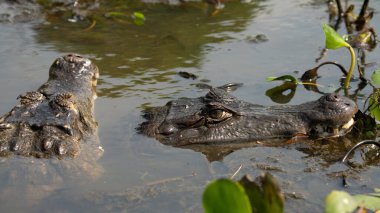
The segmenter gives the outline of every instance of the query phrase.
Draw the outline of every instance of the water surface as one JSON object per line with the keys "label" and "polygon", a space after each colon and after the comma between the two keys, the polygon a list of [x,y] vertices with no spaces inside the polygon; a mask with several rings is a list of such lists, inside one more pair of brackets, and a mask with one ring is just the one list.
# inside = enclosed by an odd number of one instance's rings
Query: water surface
{"label": "water surface", "polygon": [[[140,111],[145,107],[164,105],[167,101],[182,97],[198,97],[208,92],[193,85],[203,82],[216,86],[232,82],[244,83],[243,87],[232,93],[244,100],[267,105],[275,104],[264,92],[278,84],[265,82],[266,77],[293,74],[300,78],[303,71],[316,66],[315,60],[324,46],[324,39],[320,24],[328,21],[327,7],[324,1],[291,1],[269,0],[246,3],[234,2],[227,4],[219,14],[211,17],[206,5],[200,4],[177,6],[139,3],[135,1],[127,1],[127,7],[121,7],[119,2],[101,4],[101,8],[94,9],[94,15],[86,20],[73,23],[67,21],[70,15],[48,16],[43,23],[1,24],[0,37],[0,88],[0,112],[5,113],[17,103],[16,97],[23,92],[35,89],[47,79],[48,68],[56,57],[72,52],[79,53],[91,58],[99,66],[101,74],[98,87],[98,98],[96,102],[96,116],[99,126],[99,136],[105,153],[96,166],[104,170],[100,176],[90,181],[64,180],[60,187],[36,202],[29,202],[2,195],[1,211],[38,212],[76,212],[80,211],[109,212],[201,212],[201,194],[207,182],[219,177],[228,177],[243,165],[239,175],[248,174],[256,176],[269,167],[270,172],[279,180],[284,191],[297,196],[286,199],[287,212],[322,212],[324,196],[334,189],[343,189],[340,178],[332,175],[347,168],[337,162],[339,156],[326,157],[326,153],[302,151],[304,144],[281,147],[258,147],[241,149],[227,156],[223,160],[210,163],[203,154],[195,151],[165,146],[150,138],[137,134],[135,129],[142,120]],[[365,193],[378,186],[377,179],[379,175],[378,164],[374,164],[356,172],[350,179],[352,187],[347,190],[354,193]],[[103,14],[113,11],[122,11],[129,15],[136,10],[145,13],[146,19],[144,26],[135,26],[129,18],[106,19]],[[288,104],[295,104],[317,99],[320,95],[298,86],[294,97]],[[327,67],[319,83],[337,87],[340,73],[332,67]],[[329,51],[324,60],[335,60],[348,65],[349,59],[346,50]],[[247,37],[264,33],[269,40],[261,43],[250,42]],[[380,57],[379,49],[367,53],[367,62],[377,62]],[[198,76],[197,80],[185,79],[176,74],[180,71],[190,72]],[[365,99],[372,90],[366,87],[357,101],[361,108]],[[338,145],[321,144],[318,148],[324,152]],[[376,29],[380,26],[376,12],[371,25]],[[372,1],[369,5],[379,12],[380,5],[377,1]],[[88,30],[92,20],[97,20],[97,24]],[[349,1],[359,7],[361,1]],[[367,72],[368,77],[376,67],[372,67]],[[8,187],[9,182],[3,181],[2,186]],[[344,28],[339,32],[345,34]]]}

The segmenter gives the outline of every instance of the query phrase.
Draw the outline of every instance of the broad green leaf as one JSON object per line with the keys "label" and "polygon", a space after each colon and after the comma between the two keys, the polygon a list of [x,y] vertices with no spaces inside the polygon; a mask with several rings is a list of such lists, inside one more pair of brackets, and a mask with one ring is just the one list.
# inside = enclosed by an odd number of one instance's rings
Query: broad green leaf
{"label": "broad green leaf", "polygon": [[380,197],[378,197],[367,195],[354,195],[353,197],[357,202],[359,205],[363,206],[367,209],[372,210],[370,211],[375,211],[380,209]]}
{"label": "broad green leaf", "polygon": [[239,184],[232,181],[228,179],[221,179],[212,182],[207,186],[203,194],[203,207],[206,213],[232,213],[230,212],[239,213],[251,213],[251,206],[248,197],[245,193],[243,187]]}
{"label": "broad green leaf", "polygon": [[291,82],[287,82],[287,81],[280,85],[267,90],[265,93],[266,97],[267,96],[273,101],[277,103],[285,104],[289,102],[294,96],[296,91],[297,86],[298,85]]}
{"label": "broad green leaf", "polygon": [[284,210],[284,198],[279,186],[277,182],[273,177],[273,176],[267,173],[265,175],[257,177],[255,181],[250,180],[249,176],[245,176],[238,182],[243,186],[245,191],[249,198],[252,208],[252,213],[282,213]]}
{"label": "broad green leaf", "polygon": [[376,92],[372,94],[369,101],[369,110],[371,114],[372,115],[373,115],[376,120],[380,121],[380,107],[378,101],[379,98],[378,93],[377,94]]}
{"label": "broad green leaf", "polygon": [[350,45],[346,42],[344,40],[336,31],[327,24],[323,24],[323,26],[322,27],[325,34],[326,42],[326,48],[329,49],[338,49],[342,47],[350,47]]}
{"label": "broad green leaf", "polygon": [[356,201],[351,195],[344,191],[337,191],[333,190],[330,194],[326,196],[325,201],[325,213],[350,213],[358,207],[358,203]]}
{"label": "broad green leaf", "polygon": [[373,83],[377,85],[380,85],[380,70],[376,70],[372,73],[371,78]]}
{"label": "broad green leaf", "polygon": [[282,75],[284,76],[276,77],[268,77],[265,79],[269,82],[272,81],[286,81],[291,82],[295,84],[298,84],[298,80],[294,77],[290,75]]}
{"label": "broad green leaf", "polygon": [[145,21],[145,17],[143,13],[138,12],[134,12],[132,16],[133,19],[135,24],[138,25],[143,25]]}

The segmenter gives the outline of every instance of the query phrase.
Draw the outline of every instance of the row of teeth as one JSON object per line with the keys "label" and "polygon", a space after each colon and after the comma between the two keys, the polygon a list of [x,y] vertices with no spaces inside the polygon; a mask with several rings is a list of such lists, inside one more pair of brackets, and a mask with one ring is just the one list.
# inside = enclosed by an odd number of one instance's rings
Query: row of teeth
{"label": "row of teeth", "polygon": [[341,127],[342,128],[337,127],[321,126],[317,126],[315,130],[317,130],[317,131],[322,137],[327,136],[340,136],[340,134],[346,130],[350,129],[354,123],[354,119],[352,117],[348,122]]}

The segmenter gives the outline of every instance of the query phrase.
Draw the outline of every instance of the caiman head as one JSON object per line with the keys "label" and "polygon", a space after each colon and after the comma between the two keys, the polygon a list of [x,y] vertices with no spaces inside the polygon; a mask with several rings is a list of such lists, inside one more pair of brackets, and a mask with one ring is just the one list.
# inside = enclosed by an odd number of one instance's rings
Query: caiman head
{"label": "caiman head", "polygon": [[265,106],[252,104],[238,99],[223,90],[214,87],[206,96],[198,98],[183,98],[168,102],[164,107],[155,107],[145,110],[144,115],[147,121],[140,124],[139,131],[144,134],[157,139],[163,143],[174,146],[181,146],[195,144],[220,143],[235,143],[284,138],[291,138],[299,133],[314,138],[343,136],[352,129],[353,122],[353,118],[358,109],[355,103],[350,99],[333,94],[324,95],[317,100],[298,105]]}
{"label": "caiman head", "polygon": [[82,97],[83,98],[92,98],[93,95],[96,95],[95,90],[96,84],[99,77],[99,71],[96,65],[88,59],[76,54],[69,54],[58,58],[54,61],[49,70],[49,77],[48,81],[39,88],[38,91],[47,96],[53,95],[59,93],[70,93],[76,96],[80,101]]}
{"label": "caiman head", "polygon": [[54,61],[50,68],[48,81],[41,86],[37,91],[28,92],[23,95],[19,96],[20,103],[14,107],[11,111],[0,118],[0,155],[14,154],[39,157],[60,156],[74,156],[78,154],[80,149],[80,142],[83,138],[92,134],[96,131],[96,124],[93,113],[93,106],[96,95],[95,88],[97,79],[99,75],[98,68],[90,60],[75,54],[70,54],[59,58]]}

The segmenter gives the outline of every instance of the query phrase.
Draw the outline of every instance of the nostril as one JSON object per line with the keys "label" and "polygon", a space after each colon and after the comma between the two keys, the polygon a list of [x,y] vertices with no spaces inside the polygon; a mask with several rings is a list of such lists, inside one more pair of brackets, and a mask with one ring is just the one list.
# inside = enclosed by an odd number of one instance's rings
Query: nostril
{"label": "nostril", "polygon": [[79,62],[83,60],[83,57],[79,55],[75,54],[69,54],[65,56],[64,55],[64,59],[68,62],[73,63]]}
{"label": "nostril", "polygon": [[174,125],[170,124],[163,124],[158,128],[158,132],[159,134],[168,135],[172,134],[178,131],[178,130]]}
{"label": "nostril", "polygon": [[335,94],[330,94],[326,96],[325,96],[327,101],[335,102],[339,101],[340,98],[339,95]]}

